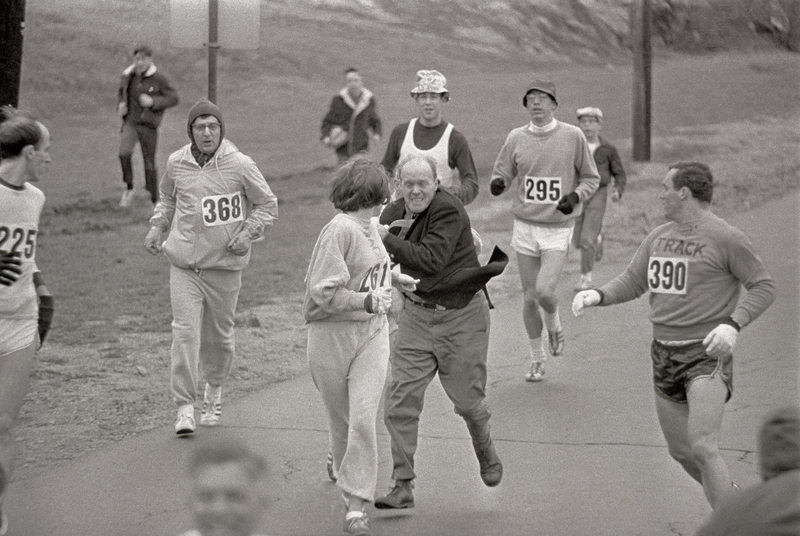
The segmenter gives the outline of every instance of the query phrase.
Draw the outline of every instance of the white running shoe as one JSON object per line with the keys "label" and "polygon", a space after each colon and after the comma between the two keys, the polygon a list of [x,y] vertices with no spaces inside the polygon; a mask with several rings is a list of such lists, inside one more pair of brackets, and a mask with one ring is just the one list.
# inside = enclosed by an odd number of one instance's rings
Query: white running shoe
{"label": "white running shoe", "polygon": [[536,361],[532,361],[530,371],[525,375],[525,380],[529,382],[538,382],[542,381],[545,373],[544,366],[543,362]]}
{"label": "white running shoe", "polygon": [[134,198],[135,194],[135,189],[128,189],[124,191],[120,200],[120,207],[126,208],[129,207]]}
{"label": "white running shoe", "polygon": [[221,415],[221,386],[214,387],[207,383],[206,383],[204,395],[204,399],[201,416],[200,423],[201,426],[216,426],[219,422]]}
{"label": "white running shoe", "polygon": [[177,435],[185,435],[195,432],[194,406],[186,404],[180,407],[178,411],[178,414],[175,426],[175,431]]}

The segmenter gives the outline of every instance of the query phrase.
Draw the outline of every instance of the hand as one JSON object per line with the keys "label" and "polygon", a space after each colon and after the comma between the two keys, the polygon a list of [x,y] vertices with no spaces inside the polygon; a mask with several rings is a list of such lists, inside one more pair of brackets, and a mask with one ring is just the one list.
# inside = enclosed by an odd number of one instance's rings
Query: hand
{"label": "hand", "polygon": [[9,251],[0,254],[0,285],[6,286],[10,286],[19,279],[17,278],[22,274],[21,261],[18,254]]}
{"label": "hand", "polygon": [[238,256],[243,256],[247,254],[250,249],[252,242],[249,232],[245,229],[238,234],[227,244],[227,250]]}
{"label": "hand", "polygon": [[392,292],[391,287],[382,287],[380,288],[368,293],[364,302],[364,308],[368,313],[377,314],[386,314],[391,306],[392,300]]}
{"label": "hand", "polygon": [[39,301],[38,320],[37,324],[40,346],[41,347],[52,324],[54,313],[54,300],[52,295],[47,294],[39,295]]}
{"label": "hand", "polygon": [[736,343],[738,332],[733,326],[726,324],[720,324],[704,338],[703,343],[707,355],[718,359],[727,356],[731,354]]}
{"label": "hand", "polygon": [[385,239],[385,237],[389,234],[389,227],[386,225],[378,224],[376,227],[381,240]]}
{"label": "hand", "polygon": [[493,196],[497,196],[501,194],[505,191],[506,187],[504,180],[499,177],[494,179],[490,183],[490,191]]}
{"label": "hand", "polygon": [[120,102],[118,105],[117,112],[118,116],[123,117],[127,115],[128,111],[127,104],[124,102]]}
{"label": "hand", "polygon": [[573,192],[563,196],[559,201],[556,209],[566,215],[571,214],[574,208],[579,202],[579,197],[577,193]]}
{"label": "hand", "polygon": [[577,293],[573,300],[572,307],[572,311],[575,317],[579,317],[583,312],[584,308],[599,305],[601,298],[600,293],[595,290],[585,290]]}
{"label": "hand", "polygon": [[401,290],[409,292],[414,292],[416,289],[416,284],[418,284],[420,280],[406,274],[393,272],[392,275],[392,284]]}
{"label": "hand", "polygon": [[153,98],[149,95],[144,93],[139,95],[139,102],[142,107],[148,108],[152,106],[154,101],[153,102]]}
{"label": "hand", "polygon": [[621,195],[617,189],[614,189],[611,194],[611,200],[614,202],[619,202],[621,198]]}
{"label": "hand", "polygon": [[145,249],[150,253],[156,255],[160,253],[162,249],[162,231],[157,227],[152,227],[146,236],[144,244]]}

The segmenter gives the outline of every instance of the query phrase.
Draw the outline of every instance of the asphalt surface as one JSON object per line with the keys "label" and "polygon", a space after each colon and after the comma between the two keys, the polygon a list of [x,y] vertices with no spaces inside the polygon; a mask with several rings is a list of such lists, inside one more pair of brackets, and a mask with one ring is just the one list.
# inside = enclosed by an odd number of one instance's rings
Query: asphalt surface
{"label": "asphalt surface", "polygon": [[[375,535],[690,535],[710,511],[701,488],[669,457],[656,420],[649,366],[650,329],[645,299],[609,308],[592,309],[576,320],[569,312],[573,280],[561,283],[561,309],[567,336],[565,355],[548,360],[546,381],[537,385],[524,382],[526,350],[518,296],[497,304],[492,314],[488,399],[493,411],[493,435],[506,472],[498,488],[483,487],[466,427],[453,410],[436,379],[429,388],[420,429],[414,509],[396,512],[370,510]],[[195,439],[176,438],[170,422],[162,427],[65,463],[13,484],[6,502],[12,536],[174,536],[191,527],[184,468]],[[721,446],[734,478],[743,487],[757,482],[756,436],[762,417],[775,405],[798,402],[800,274],[800,192],[793,193],[731,220],[751,237],[776,281],[778,299],[772,307],[740,336],[734,359],[734,394],[726,409]],[[344,508],[336,488],[326,477],[327,427],[321,402],[308,374],[223,405],[223,425],[216,429],[199,429],[195,435],[236,434],[265,456],[270,466],[271,503],[262,529],[266,535],[340,535]],[[388,491],[391,462],[388,438],[381,424],[378,492]],[[621,271],[629,259],[604,260],[596,269],[596,280],[601,283]]]}

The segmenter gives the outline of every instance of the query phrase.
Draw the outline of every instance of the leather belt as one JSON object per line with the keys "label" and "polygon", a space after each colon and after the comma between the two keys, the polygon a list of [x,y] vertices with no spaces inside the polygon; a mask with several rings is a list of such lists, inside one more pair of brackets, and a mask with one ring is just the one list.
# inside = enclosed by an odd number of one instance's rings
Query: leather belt
{"label": "leather belt", "polygon": [[417,299],[412,297],[407,294],[404,294],[405,297],[414,304],[424,308],[439,311],[444,311],[448,310],[448,308],[438,304]]}

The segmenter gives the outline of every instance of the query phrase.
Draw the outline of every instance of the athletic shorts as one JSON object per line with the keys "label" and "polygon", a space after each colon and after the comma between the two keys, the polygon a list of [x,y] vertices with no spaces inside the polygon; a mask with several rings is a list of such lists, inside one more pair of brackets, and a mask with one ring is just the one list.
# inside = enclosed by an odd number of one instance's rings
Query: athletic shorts
{"label": "athletic shorts", "polygon": [[669,346],[654,340],[651,346],[651,355],[653,367],[653,381],[656,394],[670,401],[683,404],[687,402],[686,389],[693,380],[700,378],[712,378],[718,373],[728,389],[726,402],[730,399],[732,392],[732,381],[733,371],[731,354],[719,360],[706,354],[702,341],[679,346]]}
{"label": "athletic shorts", "polygon": [[542,226],[514,219],[511,246],[517,253],[539,258],[543,251],[561,251],[568,252],[573,232],[573,223],[566,227]]}
{"label": "athletic shorts", "polygon": [[4,356],[27,347],[36,341],[38,337],[37,327],[38,323],[36,319],[0,319],[0,356]]}

